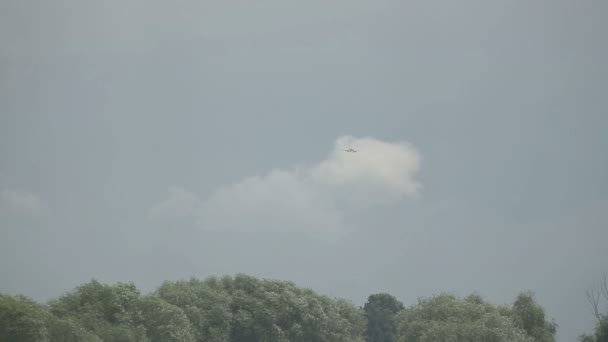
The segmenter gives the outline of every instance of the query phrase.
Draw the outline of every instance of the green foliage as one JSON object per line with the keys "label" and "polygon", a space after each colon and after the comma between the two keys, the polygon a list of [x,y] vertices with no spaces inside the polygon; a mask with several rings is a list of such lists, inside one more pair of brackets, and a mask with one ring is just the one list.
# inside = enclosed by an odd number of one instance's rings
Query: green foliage
{"label": "green foliage", "polygon": [[[363,308],[357,308],[349,301],[327,297],[289,282],[254,278],[243,274],[231,277],[183,280],[163,283],[154,293],[142,296],[133,283],[103,284],[93,279],[44,306],[22,296],[0,295],[0,342],[102,342],[361,342],[365,341],[382,342],[478,341],[491,342],[552,342],[556,324],[546,322],[544,311],[529,293],[519,294],[512,307],[487,304],[479,295],[470,295],[462,300],[446,293],[421,301],[407,309],[394,297],[385,293],[370,295]],[[581,336],[581,342],[608,342],[608,318],[603,315],[593,336]]]}
{"label": "green foliage", "polygon": [[47,322],[48,332],[49,330],[50,341],[65,342],[102,342],[102,340],[92,332],[86,329],[76,320],[70,317],[63,319],[61,319],[49,313],[49,318]]}
{"label": "green foliage", "polygon": [[579,337],[579,341],[584,342],[608,342],[608,315],[601,315],[595,327],[594,335],[583,335]]}
{"label": "green foliage", "polygon": [[379,294],[370,295],[363,309],[367,323],[365,332],[366,334],[366,340],[369,342],[391,342],[395,341],[396,326],[395,325],[395,315],[405,308],[403,304],[390,294],[381,293]]}
{"label": "green foliage", "polygon": [[0,294],[0,341],[29,342],[44,342],[49,341],[49,333],[45,323],[47,314],[42,306],[27,298],[22,296],[11,296]]}
{"label": "green foliage", "polygon": [[461,299],[446,293],[428,299],[420,300],[418,304],[404,310],[397,315],[397,341],[406,342],[429,342],[433,341],[456,342],[480,341],[495,342],[534,342],[533,338],[529,336],[507,315],[508,311],[484,302],[481,297],[474,295]]}
{"label": "green foliage", "polygon": [[555,334],[558,326],[554,323],[546,322],[544,309],[534,301],[534,293],[528,292],[518,294],[512,308],[512,314],[514,319],[518,326],[525,330],[528,335],[534,338],[534,341],[541,342],[551,342],[555,341]]}
{"label": "green foliage", "polygon": [[196,279],[186,281],[166,282],[157,290],[156,295],[163,300],[182,309],[194,328],[196,341],[230,341],[234,342],[277,341],[305,342],[312,341],[338,342],[343,341],[360,341],[363,326],[363,318],[360,311],[349,302],[342,300],[335,300],[319,295],[308,289],[302,289],[289,282],[270,280],[263,280],[240,274],[234,277],[210,278],[203,281]]}
{"label": "green foliage", "polygon": [[603,315],[600,320],[596,326],[595,334],[597,342],[608,342],[608,315]]}
{"label": "green foliage", "polygon": [[602,313],[601,310],[603,301],[608,303],[608,275],[604,275],[600,282],[595,287],[588,290],[586,294],[595,316],[597,320],[593,335],[583,335],[579,337],[579,340],[585,342],[608,342],[608,313]]}
{"label": "green foliage", "polygon": [[334,303],[337,309],[339,317],[343,320],[344,329],[347,330],[350,337],[350,341],[355,342],[360,341],[364,341],[363,337],[365,332],[366,326],[366,322],[365,318],[364,313],[361,309],[357,308],[350,302],[343,299],[336,299],[335,303]]}
{"label": "green foliage", "polygon": [[302,289],[289,282],[257,279],[246,275],[239,274],[234,277],[210,278],[203,281],[196,279],[186,281],[166,282],[157,290],[156,295],[166,302],[181,308],[192,324],[196,341],[238,342],[243,341],[356,341],[360,338],[363,325],[361,313],[351,304],[342,300],[333,300],[316,294],[310,290]]}
{"label": "green foliage", "polygon": [[156,296],[168,303],[180,308],[191,323],[194,334],[195,341],[224,342],[229,341],[230,331],[230,324],[232,317],[229,309],[230,299],[223,291],[214,287],[203,281],[196,279],[191,279],[188,281],[165,282],[156,292]]}
{"label": "green foliage", "polygon": [[70,342],[102,342],[99,338],[89,331],[85,329],[76,321],[72,319],[62,319],[53,315],[46,306],[41,305],[23,296],[10,296],[0,294],[0,341],[32,341],[41,342],[45,341]]}
{"label": "green foliage", "polygon": [[148,341],[145,328],[141,323],[143,319],[138,309],[140,294],[134,284],[126,283],[119,283],[115,285],[107,285],[93,280],[78,287],[73,291],[50,303],[52,313],[59,318],[68,319],[79,322],[84,328],[90,331],[104,341],[129,342],[141,342]]}
{"label": "green foliage", "polygon": [[160,298],[153,296],[147,296],[142,298],[139,307],[142,314],[142,323],[146,330],[146,334],[151,342],[190,342],[194,341],[194,335],[192,327],[187,317],[180,308],[165,301]]}

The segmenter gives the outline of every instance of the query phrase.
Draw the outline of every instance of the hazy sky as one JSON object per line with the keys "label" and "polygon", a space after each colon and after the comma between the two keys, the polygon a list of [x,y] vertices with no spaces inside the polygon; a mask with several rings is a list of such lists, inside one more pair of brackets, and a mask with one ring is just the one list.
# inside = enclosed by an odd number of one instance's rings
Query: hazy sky
{"label": "hazy sky", "polygon": [[[559,341],[572,341],[595,323],[583,292],[608,268],[608,8],[607,1],[495,1],[281,0],[235,1],[65,0],[45,1],[1,0],[0,5],[0,292],[22,293],[42,301],[54,297],[94,277],[106,282],[133,281],[145,291],[151,291],[165,279],[240,273],[283,279],[362,304],[369,294],[387,290],[408,305],[420,298],[448,290],[462,296],[476,291],[496,303],[510,303],[519,291],[530,289],[559,325]],[[341,149],[353,147],[360,152],[348,154]]]}

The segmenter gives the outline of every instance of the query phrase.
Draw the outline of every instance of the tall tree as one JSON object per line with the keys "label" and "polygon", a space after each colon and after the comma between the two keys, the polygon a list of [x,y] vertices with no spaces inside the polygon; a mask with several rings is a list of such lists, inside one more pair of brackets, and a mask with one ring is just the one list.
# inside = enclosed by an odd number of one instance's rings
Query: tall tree
{"label": "tall tree", "polygon": [[396,340],[395,337],[396,330],[395,317],[404,308],[403,304],[390,294],[384,293],[369,295],[367,302],[364,304],[364,313],[367,321],[366,332],[366,340],[369,342],[392,342]]}
{"label": "tall tree", "polygon": [[551,342],[555,341],[555,334],[558,326],[555,323],[546,321],[544,309],[540,305],[535,302],[534,295],[532,292],[524,292],[519,294],[513,304],[512,310],[515,321],[530,336],[537,342]]}

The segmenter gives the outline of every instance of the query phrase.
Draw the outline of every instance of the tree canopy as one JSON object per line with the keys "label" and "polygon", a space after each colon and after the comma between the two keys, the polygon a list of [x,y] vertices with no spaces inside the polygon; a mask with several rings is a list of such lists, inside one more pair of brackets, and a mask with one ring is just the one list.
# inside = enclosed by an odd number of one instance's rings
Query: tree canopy
{"label": "tree canopy", "polygon": [[[504,306],[497,306],[487,303],[479,295],[471,295],[463,299],[457,297],[451,294],[444,293],[433,297],[420,300],[417,304],[402,311],[397,317],[397,341],[404,342],[458,341],[521,342],[545,341],[538,338],[526,330],[526,326],[520,322],[521,314],[516,304],[512,308]],[[542,321],[536,321],[536,315],[532,319],[531,331],[537,333],[537,325],[544,326],[551,324],[544,320],[544,312],[541,313]],[[553,334],[555,330],[551,330],[546,342],[554,340]],[[529,304],[537,310],[536,303]],[[524,320],[529,317],[524,315]]]}
{"label": "tree canopy", "polygon": [[[459,298],[450,294],[442,294],[425,299],[407,308],[391,294],[383,293],[370,295],[362,308],[344,299],[328,297],[286,281],[262,279],[242,274],[233,276],[167,281],[150,294],[142,294],[133,283],[104,284],[94,279],[43,305],[23,296],[0,295],[0,341],[25,342],[57,341],[62,342],[98,342],[105,341],[128,342],[336,342],[405,342],[428,341],[553,342],[557,325],[546,321],[543,308],[536,303],[532,293],[522,292],[510,306],[499,306],[488,303],[478,295]],[[605,342],[606,319],[598,324],[598,333],[584,341]]]}
{"label": "tree canopy", "polygon": [[366,340],[369,342],[391,342],[395,341],[396,334],[395,317],[397,313],[404,309],[403,304],[390,294],[384,293],[370,295],[363,308],[367,322],[366,331]]}

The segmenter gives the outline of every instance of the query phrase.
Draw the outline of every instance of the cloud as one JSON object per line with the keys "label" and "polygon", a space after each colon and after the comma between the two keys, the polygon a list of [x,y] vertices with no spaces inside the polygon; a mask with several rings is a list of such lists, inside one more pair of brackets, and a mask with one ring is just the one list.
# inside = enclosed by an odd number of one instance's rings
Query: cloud
{"label": "cloud", "polygon": [[5,189],[0,192],[0,196],[3,211],[7,211],[11,213],[30,216],[37,216],[46,213],[48,209],[39,196],[27,191],[12,189]]}
{"label": "cloud", "polygon": [[196,195],[176,186],[171,186],[168,191],[168,198],[148,210],[148,219],[155,221],[167,221],[180,220],[192,218],[194,214],[199,208],[201,204],[200,200]]}
{"label": "cloud", "polygon": [[205,201],[198,212],[198,224],[202,229],[209,230],[248,232],[264,231],[269,232],[304,232],[325,238],[336,238],[343,234],[343,215],[329,197],[306,178],[294,171],[275,170],[262,177],[251,177],[226,187],[219,189]]}
{"label": "cloud", "polygon": [[[351,200],[355,200],[364,205],[368,205],[380,200],[386,200],[393,201],[405,196],[414,196],[418,194],[422,185],[414,179],[414,175],[419,171],[420,163],[420,157],[417,151],[407,142],[388,143],[372,138],[357,138],[350,136],[344,136],[337,139],[333,149],[327,159],[312,167],[309,171],[311,179],[318,183],[331,187],[335,191],[339,189],[347,192]],[[351,148],[356,149],[357,153],[348,153],[343,150]]]}
{"label": "cloud", "polygon": [[[204,230],[240,232],[303,232],[325,239],[334,239],[346,233],[345,213],[353,209],[369,208],[389,202],[397,201],[408,196],[417,196],[422,185],[413,178],[420,168],[420,155],[408,142],[385,142],[372,138],[357,138],[350,136],[344,136],[337,139],[326,159],[312,165],[288,170],[275,169],[262,176],[250,177],[218,189],[204,200],[182,189],[171,188],[169,198],[152,208],[150,214],[151,219],[160,220],[194,217],[198,226]],[[353,147],[357,153],[343,151]]]}

